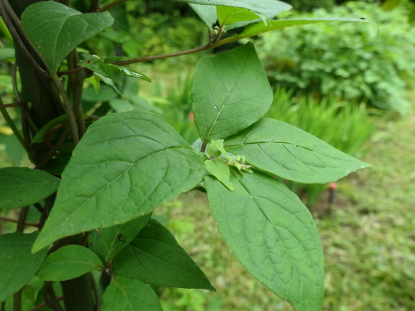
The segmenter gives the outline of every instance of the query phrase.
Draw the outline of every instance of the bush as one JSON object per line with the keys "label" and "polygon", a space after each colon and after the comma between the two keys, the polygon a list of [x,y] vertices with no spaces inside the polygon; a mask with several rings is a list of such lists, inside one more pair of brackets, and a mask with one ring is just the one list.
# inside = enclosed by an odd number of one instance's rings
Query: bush
{"label": "bush", "polygon": [[[257,49],[270,77],[274,84],[293,87],[304,91],[324,95],[330,93],[339,98],[346,100],[357,100],[366,98],[370,104],[382,109],[393,109],[403,113],[408,109],[408,104],[404,97],[404,91],[408,84],[409,79],[414,76],[415,62],[415,55],[413,51],[413,46],[415,42],[415,31],[407,21],[407,17],[401,8],[386,13],[378,5],[366,3],[348,2],[345,6],[337,7],[329,14],[324,10],[315,10],[312,16],[325,18],[330,16],[349,17],[363,17],[370,21],[376,22],[379,27],[368,24],[363,26],[353,23],[329,23],[311,27],[288,28],[276,33],[266,33],[261,36]],[[310,17],[310,15],[295,14],[295,17]]]}

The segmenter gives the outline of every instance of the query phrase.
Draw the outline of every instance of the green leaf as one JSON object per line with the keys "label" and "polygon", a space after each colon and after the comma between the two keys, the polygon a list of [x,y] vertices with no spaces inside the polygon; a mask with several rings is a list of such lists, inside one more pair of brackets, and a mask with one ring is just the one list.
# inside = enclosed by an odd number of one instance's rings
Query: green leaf
{"label": "green leaf", "polygon": [[223,145],[224,141],[223,139],[219,139],[221,140],[217,140],[211,141],[211,142],[208,146],[208,154],[209,156],[218,157],[222,155],[225,156],[228,154]]}
{"label": "green leaf", "polygon": [[225,148],[228,152],[240,155],[245,157],[248,163],[262,170],[296,182],[307,183],[323,183],[335,181],[361,168],[369,167],[370,165],[360,161],[338,150],[312,135],[302,130],[283,122],[273,119],[263,119],[250,127],[225,141]]}
{"label": "green leaf", "polygon": [[206,160],[205,163],[207,170],[210,174],[214,176],[229,189],[233,192],[234,188],[233,184],[229,181],[230,175],[230,171],[228,165],[224,163],[221,159],[215,159],[213,160]]}
{"label": "green leaf", "polygon": [[146,225],[151,216],[151,213],[132,220],[123,224],[101,229],[97,232],[94,230],[90,232],[88,238],[89,244],[89,248],[97,254],[103,262],[112,262],[115,255],[122,251],[137,235],[142,228]]}
{"label": "green leaf", "polygon": [[103,311],[161,311],[163,310],[157,296],[150,286],[139,281],[121,277],[117,277],[116,279],[112,279],[110,284],[105,291],[103,297]]}
{"label": "green leaf", "polygon": [[215,6],[194,4],[189,3],[189,4],[192,8],[211,30],[213,29],[213,25],[217,22],[217,13],[216,8]]}
{"label": "green leaf", "polygon": [[152,113],[141,111],[130,111],[132,112],[111,114],[100,119],[90,126],[73,153],[71,160],[62,175],[62,180],[55,204],[50,215],[33,248],[35,252],[63,237],[98,228],[108,227],[123,223],[149,213],[164,202],[172,199],[183,192],[189,191],[201,181],[205,172],[203,158],[196,154],[178,133],[159,116]]}
{"label": "green leaf", "polygon": [[110,79],[114,79],[115,74],[120,74],[126,76],[145,80],[151,83],[151,79],[143,74],[139,73],[128,68],[119,66],[109,63],[105,63],[101,61],[98,57],[93,55],[83,54],[84,59],[80,62],[81,66],[85,67],[105,77]]}
{"label": "green leaf", "polygon": [[92,37],[106,28],[112,25],[114,21],[112,17],[107,13],[82,14],[62,4],[50,1],[31,4],[23,13],[21,19],[24,30],[27,36],[43,56],[50,69],[53,74],[57,71],[60,65],[69,53],[72,50],[85,40]]}
{"label": "green leaf", "polygon": [[322,309],[322,305],[324,286],[324,272],[322,247],[317,229],[307,208],[284,184],[258,171],[253,174],[242,173],[243,178],[231,176],[231,181],[235,187],[235,191],[231,192],[218,181],[210,176],[205,177],[205,184],[213,215],[221,234],[236,256],[250,273],[281,298],[288,301],[299,311],[314,311]]}
{"label": "green leaf", "polygon": [[8,297],[19,290],[31,280],[37,272],[47,254],[47,249],[44,250],[36,254],[32,254],[30,250],[39,232],[35,232],[30,234],[26,234],[15,232],[15,233],[0,235],[0,303]]}
{"label": "green leaf", "polygon": [[251,11],[256,12],[262,15],[269,16],[273,17],[282,12],[291,9],[291,6],[281,1],[269,0],[256,1],[254,0],[193,0],[177,0],[177,1],[196,4],[203,5],[214,6],[223,6],[243,8],[247,9]]}
{"label": "green leaf", "polygon": [[58,188],[60,180],[57,178],[47,173],[40,170],[31,169],[23,167],[8,167],[0,169],[0,208],[18,208],[36,203],[54,193]]}
{"label": "green leaf", "polygon": [[132,242],[115,258],[113,271],[117,278],[120,276],[136,279],[152,285],[186,288],[198,288],[216,291],[201,270],[177,242],[172,234],[156,220],[151,219]]}
{"label": "green leaf", "polygon": [[299,19],[282,19],[269,21],[267,24],[260,22],[253,24],[249,25],[239,34],[235,36],[229,37],[220,41],[213,45],[213,47],[219,46],[227,43],[240,40],[245,38],[252,37],[259,34],[270,31],[284,28],[288,27],[315,24],[321,23],[338,22],[367,22],[369,21],[353,18],[303,18]]}
{"label": "green leaf", "polygon": [[193,108],[195,119],[201,138],[205,142],[226,137],[236,133],[257,121],[269,108],[272,102],[272,91],[262,65],[257,56],[253,44],[249,43],[243,46],[228,52],[222,53],[213,57],[206,57],[200,60],[196,66],[192,89]]}
{"label": "green leaf", "polygon": [[0,61],[6,61],[11,60],[15,58],[15,50],[12,48],[0,48]]}
{"label": "green leaf", "polygon": [[83,275],[89,272],[102,269],[103,268],[103,264],[97,255],[92,251],[85,247],[77,245],[69,245],[59,249],[48,256],[41,267],[37,275],[40,278],[46,281],[63,281],[75,278]]}

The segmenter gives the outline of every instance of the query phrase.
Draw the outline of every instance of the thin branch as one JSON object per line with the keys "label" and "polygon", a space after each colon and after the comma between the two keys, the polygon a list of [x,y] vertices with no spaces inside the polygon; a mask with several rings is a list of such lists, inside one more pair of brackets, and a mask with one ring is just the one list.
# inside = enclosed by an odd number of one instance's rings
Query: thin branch
{"label": "thin branch", "polygon": [[12,85],[14,93],[14,94],[18,102],[22,102],[22,100],[18,91],[17,80],[17,62],[14,62],[12,69]]}
{"label": "thin branch", "polygon": [[[45,303],[43,303],[29,310],[30,311],[35,311],[40,309],[48,305]],[[55,298],[59,301],[64,299],[64,297],[62,296],[60,297]]]}
{"label": "thin branch", "polygon": [[115,6],[119,5],[128,1],[129,0],[122,0],[118,1],[109,3],[101,8],[99,11],[100,12],[104,12]]}
{"label": "thin branch", "polygon": [[57,130],[61,128],[64,128],[68,125],[65,123],[59,123],[50,128],[46,134],[45,133],[44,140],[44,144],[50,149],[54,148],[53,147],[53,145],[51,141],[52,134]]}
{"label": "thin branch", "polygon": [[35,203],[34,205],[37,210],[41,213],[43,212],[43,208],[39,203]]}
{"label": "thin branch", "polygon": [[65,110],[68,115],[70,127],[73,137],[74,145],[76,146],[77,145],[79,141],[79,137],[76,120],[75,117],[72,107],[66,92],[60,80],[55,76],[54,75],[53,80],[53,81],[59,92],[63,100],[64,104]]}
{"label": "thin branch", "polygon": [[1,107],[5,105],[4,104],[0,96],[0,112],[3,116],[9,126],[12,130],[16,137],[24,148],[25,148],[26,152],[28,152],[25,142],[23,138],[13,121],[5,108],[3,108]]}
{"label": "thin branch", "polygon": [[101,303],[99,295],[99,290],[96,282],[92,274],[93,273],[89,273],[90,278],[91,282],[95,297],[96,305],[96,311],[100,311],[101,309]]}
{"label": "thin branch", "polygon": [[101,11],[99,9],[101,0],[91,0],[91,2],[88,12],[91,13],[97,12]]}
{"label": "thin branch", "polygon": [[28,215],[28,210],[29,206],[25,206],[23,207],[22,207],[20,212],[18,221],[17,222],[17,227],[16,231],[19,232],[23,232],[25,223],[26,223],[27,213]]}
{"label": "thin branch", "polygon": [[[8,221],[11,222],[18,223],[18,220],[6,217],[0,216],[0,220]],[[25,222],[24,225],[36,227],[39,227],[39,223],[29,222]]]}
{"label": "thin branch", "polygon": [[60,148],[65,141],[70,131],[70,127],[71,126],[67,125],[66,126],[58,140],[53,146],[53,148],[49,150],[47,154],[42,158],[42,160],[38,162],[35,168],[36,169],[43,169],[46,165],[52,158]]}
{"label": "thin branch", "polygon": [[0,105],[0,109],[3,108],[18,107],[22,107],[27,106],[27,102],[21,101],[18,102],[9,104],[4,104]]}
{"label": "thin branch", "polygon": [[[75,85],[73,92],[73,109],[78,121],[79,127],[79,131],[80,137],[82,137],[86,131],[86,127],[83,113],[81,101],[85,76],[85,72],[80,72],[76,74],[76,78]],[[75,48],[73,52],[73,59],[75,64],[79,64],[79,57],[78,53]]]}

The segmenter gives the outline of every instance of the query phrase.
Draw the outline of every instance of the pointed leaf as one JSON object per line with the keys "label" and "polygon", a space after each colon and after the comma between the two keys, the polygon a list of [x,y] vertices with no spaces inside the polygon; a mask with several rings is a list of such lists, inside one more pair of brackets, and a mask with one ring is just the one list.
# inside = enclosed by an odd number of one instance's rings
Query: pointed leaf
{"label": "pointed leaf", "polygon": [[62,180],[55,204],[50,215],[33,248],[34,252],[63,237],[98,228],[108,227],[123,223],[149,213],[164,202],[172,199],[183,192],[189,191],[201,181],[205,172],[203,160],[184,140],[178,133],[159,116],[152,113],[141,111],[133,111],[125,113],[111,114],[100,119],[90,126],[80,142],[74,150],[72,158],[62,175]]}
{"label": "pointed leaf", "polygon": [[250,273],[258,279],[281,298],[288,301],[299,311],[314,311],[322,309],[322,305],[324,286],[324,272],[322,247],[317,229],[307,208],[284,184],[260,172],[252,174],[243,173],[243,178],[231,176],[231,181],[235,187],[235,191],[231,192],[218,181],[208,176],[204,179],[213,215],[221,234],[236,256]]}
{"label": "pointed leaf", "polygon": [[89,248],[97,254],[103,262],[112,262],[115,255],[122,251],[136,236],[139,232],[147,223],[151,216],[151,213],[132,220],[123,224],[101,229],[97,232],[93,230],[89,234],[88,238],[89,244]]}
{"label": "pointed leaf", "polygon": [[229,181],[230,175],[230,171],[228,165],[227,165],[220,159],[216,159],[212,160],[206,160],[205,163],[207,170],[210,174],[214,176],[221,182],[229,189],[233,192],[234,188],[233,184]]}
{"label": "pointed leaf", "polygon": [[27,36],[43,56],[53,74],[57,71],[60,65],[69,53],[72,50],[85,40],[92,37],[106,28],[112,25],[114,20],[108,13],[92,13],[82,14],[62,4],[50,1],[31,4],[22,14],[22,25]]}
{"label": "pointed leaf", "polygon": [[213,47],[219,46],[230,42],[237,41],[241,39],[252,37],[259,34],[270,31],[284,28],[288,27],[306,25],[322,23],[337,22],[370,22],[366,20],[359,19],[353,18],[303,18],[299,19],[286,19],[272,20],[265,24],[261,22],[249,25],[239,34],[222,40],[213,45]]}
{"label": "pointed leaf", "polygon": [[21,167],[9,167],[0,169],[0,208],[18,208],[39,202],[41,200],[49,196],[57,190],[59,185],[60,180],[57,178],[43,171]]}
{"label": "pointed leaf", "polygon": [[119,66],[109,63],[105,63],[101,61],[98,57],[91,55],[93,56],[87,54],[83,54],[84,59],[80,62],[81,66],[85,67],[107,78],[112,79],[115,77],[115,74],[119,74],[130,77],[142,79],[151,82],[151,79],[145,75],[132,70],[128,68]]}
{"label": "pointed leaf", "polygon": [[33,255],[30,250],[39,232],[35,232],[30,234],[26,234],[15,232],[15,233],[0,235],[0,302],[4,301],[6,298],[19,290],[31,280],[37,272],[47,254],[47,249],[44,250]]}
{"label": "pointed leaf", "polygon": [[152,285],[187,288],[198,288],[211,290],[215,290],[201,270],[196,264],[177,242],[172,234],[156,220],[151,219],[132,242],[115,258],[113,271],[117,278],[121,276],[136,279]]}
{"label": "pointed leaf", "polygon": [[193,109],[197,126],[201,137],[204,142],[216,139],[225,138],[245,128],[258,120],[269,108],[272,102],[272,91],[262,65],[257,56],[252,42],[228,52],[222,53],[213,57],[207,57],[200,60],[196,66],[192,89]]}
{"label": "pointed leaf", "polygon": [[189,3],[189,4],[192,8],[205,23],[209,28],[209,29],[213,29],[213,25],[215,24],[217,20],[217,16],[216,7],[211,5],[205,5],[193,4]]}
{"label": "pointed leaf", "polygon": [[103,311],[163,311],[163,310],[156,294],[150,286],[139,281],[121,277],[117,277],[116,279],[112,279],[110,284],[105,291],[103,298]]}
{"label": "pointed leaf", "polygon": [[283,122],[273,119],[266,119],[261,120],[247,129],[241,132],[225,141],[225,148],[228,152],[246,157],[248,163],[262,170],[296,182],[307,183],[323,183],[335,181],[358,169],[370,166],[369,164],[360,161],[338,150],[312,135],[302,130]]}
{"label": "pointed leaf", "polygon": [[59,249],[48,256],[41,267],[37,275],[40,278],[46,281],[63,281],[75,278],[85,274],[89,272],[102,269],[103,264],[97,255],[92,251],[85,247],[77,245],[69,245]]}

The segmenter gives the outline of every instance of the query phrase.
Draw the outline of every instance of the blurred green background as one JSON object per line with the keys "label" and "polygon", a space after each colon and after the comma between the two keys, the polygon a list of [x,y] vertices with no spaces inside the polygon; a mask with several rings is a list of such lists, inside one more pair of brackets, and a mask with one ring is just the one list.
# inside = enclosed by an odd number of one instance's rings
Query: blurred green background
{"label": "blurred green background", "polygon": [[[413,110],[415,99],[415,46],[414,3],[406,0],[369,1],[291,0],[294,10],[280,17],[347,17],[364,18],[377,24],[355,23],[335,23],[289,28],[264,34],[252,39],[267,72],[274,94],[274,104],[266,116],[287,122],[305,130],[343,151],[373,165],[373,167],[353,174],[338,182],[335,190],[327,185],[307,185],[287,183],[291,190],[297,193],[309,208],[316,221],[324,248],[326,277],[324,311],[384,311],[389,310],[406,311],[415,310],[415,143],[415,114]],[[214,293],[198,290],[156,288],[165,311],[293,310],[289,304],[281,301],[245,271],[222,240],[210,213],[205,194],[194,190],[156,209],[156,217],[174,233],[179,242],[201,267],[218,291]],[[243,42],[201,53],[133,65],[134,69],[153,78],[151,83],[123,78],[114,81],[122,96],[111,87],[103,84],[97,94],[92,79],[87,81],[83,99],[84,110],[89,115],[101,116],[114,112],[142,109],[160,114],[191,144],[198,136],[191,112],[191,88],[193,68],[200,57],[223,51]],[[187,4],[160,0],[134,0],[113,8],[112,13],[116,20],[114,27],[81,45],[83,49],[102,58],[113,56],[127,57],[163,54],[193,48],[207,43],[208,32]],[[31,165],[5,121],[0,116],[0,167]],[[10,75],[13,59],[5,51],[11,44],[3,35],[0,39],[0,93],[5,103],[15,102]],[[0,233],[14,231],[13,223],[0,222]],[[79,10],[87,11],[88,0],[72,0]],[[20,109],[9,109],[11,116],[19,125]],[[15,218],[17,211],[0,210],[0,215]]]}

